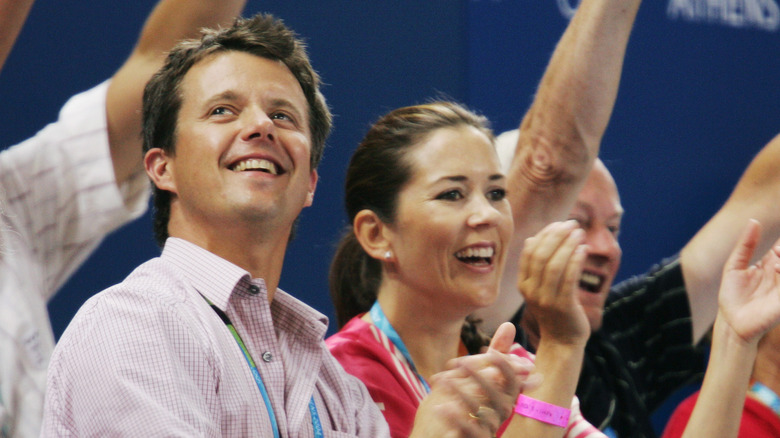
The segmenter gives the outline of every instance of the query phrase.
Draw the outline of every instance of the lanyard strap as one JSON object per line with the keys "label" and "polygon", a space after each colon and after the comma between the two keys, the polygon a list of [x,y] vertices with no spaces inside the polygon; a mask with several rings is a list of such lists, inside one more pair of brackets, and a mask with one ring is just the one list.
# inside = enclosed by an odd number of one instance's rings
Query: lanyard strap
{"label": "lanyard strap", "polygon": [[[275,414],[269,396],[256,365],[248,351],[242,339],[235,329],[229,317],[219,308],[204,297],[207,302],[220,318],[224,322],[239,346],[251,371],[255,381],[262,395],[269,417],[273,431],[274,438],[280,438],[280,434]],[[313,431],[315,438],[323,438],[323,431],[313,395],[308,405],[311,417]]]}
{"label": "lanyard strap", "polygon": [[760,401],[772,410],[776,415],[780,416],[780,397],[767,387],[759,382],[756,381],[751,385],[750,390],[751,394]]}
{"label": "lanyard strap", "polygon": [[425,389],[428,394],[431,391],[429,386],[422,376],[418,372],[415,367],[409,352],[397,332],[392,326],[382,310],[378,301],[376,301],[370,310],[370,315],[376,327],[380,329],[394,345],[397,350],[403,355],[409,365],[409,366]]}

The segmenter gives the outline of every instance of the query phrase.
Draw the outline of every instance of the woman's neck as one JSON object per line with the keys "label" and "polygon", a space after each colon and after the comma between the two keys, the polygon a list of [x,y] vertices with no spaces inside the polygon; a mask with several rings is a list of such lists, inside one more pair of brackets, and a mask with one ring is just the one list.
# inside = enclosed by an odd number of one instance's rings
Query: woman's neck
{"label": "woman's neck", "polygon": [[772,345],[760,345],[755,364],[752,378],[761,383],[770,389],[776,394],[780,396],[780,353],[774,349]]}
{"label": "woman's neck", "polygon": [[435,374],[445,369],[447,361],[457,357],[461,330],[465,320],[465,316],[444,315],[440,306],[436,307],[436,303],[431,303],[421,299],[412,292],[406,293],[398,288],[392,288],[388,286],[380,288],[378,300],[386,317],[401,339],[410,355],[417,372],[427,381]]}

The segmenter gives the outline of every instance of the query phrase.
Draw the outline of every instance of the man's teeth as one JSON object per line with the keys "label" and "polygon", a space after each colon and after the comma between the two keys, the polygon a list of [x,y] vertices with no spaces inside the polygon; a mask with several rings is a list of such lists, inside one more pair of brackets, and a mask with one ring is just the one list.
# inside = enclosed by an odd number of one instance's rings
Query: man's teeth
{"label": "man's teeth", "polygon": [[583,272],[580,278],[580,282],[579,283],[580,287],[590,292],[598,292],[601,287],[603,280],[602,276],[588,272]]}
{"label": "man's teeth", "polygon": [[454,255],[460,260],[470,263],[490,263],[493,256],[495,252],[494,248],[490,247],[483,247],[481,248],[467,248],[458,252]]}
{"label": "man's teeth", "polygon": [[258,170],[265,171],[273,175],[277,175],[278,171],[274,163],[264,159],[248,159],[238,163],[234,166],[233,170],[237,172],[248,170]]}

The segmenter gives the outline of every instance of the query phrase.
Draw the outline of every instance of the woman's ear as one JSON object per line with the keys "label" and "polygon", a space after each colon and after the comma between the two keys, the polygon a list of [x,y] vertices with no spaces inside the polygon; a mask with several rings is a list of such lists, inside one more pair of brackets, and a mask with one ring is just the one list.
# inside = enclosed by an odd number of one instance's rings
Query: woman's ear
{"label": "woman's ear", "polygon": [[368,209],[364,209],[357,213],[353,221],[353,230],[357,239],[367,254],[373,258],[382,261],[389,261],[393,259],[394,255],[392,251],[392,246],[386,232],[387,225],[378,217],[376,213]]}
{"label": "woman's ear", "polygon": [[147,174],[157,188],[175,193],[177,193],[173,171],[168,154],[160,148],[152,148],[146,152],[144,159],[144,166]]}

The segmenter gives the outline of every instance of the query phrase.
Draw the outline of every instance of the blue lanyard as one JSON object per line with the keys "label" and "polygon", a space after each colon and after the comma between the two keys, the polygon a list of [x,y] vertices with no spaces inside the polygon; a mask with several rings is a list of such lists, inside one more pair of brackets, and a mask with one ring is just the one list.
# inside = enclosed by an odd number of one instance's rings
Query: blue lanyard
{"label": "blue lanyard", "polygon": [[780,416],[780,397],[767,387],[759,382],[756,381],[751,385],[750,390],[753,396],[759,400],[773,411]]}
{"label": "blue lanyard", "polygon": [[[274,438],[280,438],[280,434],[275,414],[270,399],[259,372],[244,343],[234,327],[228,316],[219,308],[204,297],[206,300],[226,325],[239,346],[251,371],[255,381],[260,391],[267,409],[273,432]],[[323,438],[323,431],[314,399],[313,395],[308,405],[311,417],[313,431],[316,438]]]}
{"label": "blue lanyard", "polygon": [[382,310],[380,305],[377,300],[370,310],[370,315],[374,323],[388,338],[401,353],[408,363],[411,369],[415,374],[425,389],[428,394],[431,391],[429,386],[422,376],[418,372],[407,349],[397,332],[392,326]]}

